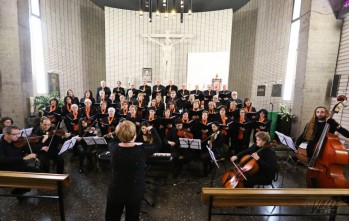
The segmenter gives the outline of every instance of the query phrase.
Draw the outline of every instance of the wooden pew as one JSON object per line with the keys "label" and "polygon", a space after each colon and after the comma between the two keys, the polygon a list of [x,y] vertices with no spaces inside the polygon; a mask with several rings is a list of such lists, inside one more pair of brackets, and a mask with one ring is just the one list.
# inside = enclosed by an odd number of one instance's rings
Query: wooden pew
{"label": "wooden pew", "polygon": [[[201,198],[202,202],[207,203],[209,208],[208,213],[208,220],[210,221],[212,215],[261,216],[315,216],[319,215],[324,216],[324,213],[319,214],[313,213],[318,210],[323,209],[328,209],[331,211],[327,215],[331,221],[335,220],[336,215],[349,216],[349,213],[343,214],[337,213],[337,207],[349,206],[349,189],[337,189],[293,188],[266,189],[248,188],[235,189],[219,188],[206,188],[202,188]],[[235,207],[233,206],[239,207],[262,206],[309,206],[312,213],[304,214],[253,214],[227,213],[217,212],[213,211],[213,207]]]}
{"label": "wooden pew", "polygon": [[[54,199],[58,199],[59,203],[60,215],[62,221],[66,220],[65,219],[64,211],[63,192],[63,187],[70,187],[70,179],[68,174],[62,174],[40,173],[23,172],[9,171],[0,171],[0,187],[21,188],[36,189],[40,189],[57,190],[57,195],[53,195],[45,196],[41,195],[29,196],[22,196],[28,198],[39,198]],[[12,197],[16,197],[15,195],[1,194],[0,196]]]}

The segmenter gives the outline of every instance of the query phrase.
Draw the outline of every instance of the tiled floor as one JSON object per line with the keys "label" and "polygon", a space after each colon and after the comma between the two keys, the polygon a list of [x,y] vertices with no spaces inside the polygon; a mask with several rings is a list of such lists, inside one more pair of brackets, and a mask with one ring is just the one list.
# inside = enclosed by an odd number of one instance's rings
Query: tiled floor
{"label": "tiled floor", "polygon": [[[148,178],[149,186],[153,191],[148,191],[145,198],[149,203],[148,205],[145,200],[142,206],[141,220],[157,221],[170,220],[207,220],[207,205],[201,203],[200,198],[200,191],[202,187],[206,187],[210,185],[210,177],[200,177],[201,169],[200,171],[201,164],[198,162],[194,162],[185,167],[183,171],[178,178],[174,179],[168,169],[164,171],[168,174],[167,184],[163,185],[164,180],[156,178]],[[106,201],[106,195],[109,171],[107,167],[102,165],[101,170],[97,169],[83,174],[78,173],[77,159],[71,159],[71,156],[66,156],[66,170],[71,176],[71,188],[64,190],[65,198],[65,208],[66,220],[104,220],[104,216]],[[38,220],[42,221],[55,220],[60,220],[57,200],[29,199],[20,204],[15,198],[6,198],[2,197],[0,200],[0,221],[17,220]],[[305,167],[300,165],[293,165],[289,162],[285,163],[283,156],[280,162],[283,170],[279,174],[278,180],[274,184],[275,187],[287,187],[294,188],[305,187]],[[212,220],[299,220],[328,220],[328,217],[262,217],[240,216],[236,217],[226,216],[214,216]],[[283,207],[258,207],[256,208],[233,208],[223,209],[223,211],[229,211],[234,210],[245,214],[258,213],[269,213],[274,209],[273,214],[291,210],[296,213],[311,209],[312,208],[302,208],[298,209]],[[221,177],[225,170],[221,169],[217,171],[217,177]],[[348,220],[349,218],[340,217],[335,220]],[[10,192],[10,189],[0,189],[1,192]],[[220,186],[220,182],[218,179],[215,186]],[[35,194],[36,190],[32,190],[29,194]],[[153,171],[149,171],[154,175],[159,175]],[[227,162],[227,168],[231,164]],[[343,211],[349,213],[349,209]]]}

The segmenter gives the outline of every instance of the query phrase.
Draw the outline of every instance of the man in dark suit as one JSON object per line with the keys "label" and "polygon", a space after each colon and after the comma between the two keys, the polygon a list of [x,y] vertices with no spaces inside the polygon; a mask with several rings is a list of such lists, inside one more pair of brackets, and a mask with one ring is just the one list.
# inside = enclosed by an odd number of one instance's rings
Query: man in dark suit
{"label": "man in dark suit", "polygon": [[213,96],[216,95],[216,91],[212,90],[212,85],[208,84],[210,85],[207,85],[207,90],[206,90],[203,92],[204,96],[204,105],[205,109],[208,109],[208,104],[211,100],[212,101]]}
{"label": "man in dark suit", "polygon": [[225,105],[229,107],[229,103],[232,101],[234,101],[238,104],[237,105],[239,108],[242,107],[243,102],[242,101],[242,100],[238,98],[238,93],[237,91],[233,91],[232,93],[231,91],[231,98],[229,98],[226,104],[228,105]]}
{"label": "man in dark suit", "polygon": [[129,90],[132,90],[133,94],[132,95],[136,100],[138,93],[138,91],[135,87],[135,85],[132,81],[130,84],[130,88],[127,89],[126,94],[127,98],[129,98]]}
{"label": "man in dark suit", "polygon": [[117,81],[117,85],[113,90],[114,95],[115,93],[116,98],[116,102],[120,102],[120,96],[122,95],[126,96],[125,91],[126,90],[122,87],[121,86],[121,81]]}
{"label": "man in dark suit", "polygon": [[103,79],[100,83],[101,86],[97,88],[96,96],[96,100],[100,99],[99,98],[99,93],[101,90],[105,91],[106,98],[107,97],[109,97],[111,93],[111,92],[110,88],[106,86],[106,81],[104,80]]}
{"label": "man in dark suit", "polygon": [[155,99],[157,94],[161,94],[162,97],[165,96],[165,87],[162,85],[161,84],[159,78],[158,80],[157,78],[156,83],[153,87],[152,92],[152,99]]}
{"label": "man in dark suit", "polygon": [[195,89],[191,91],[190,90],[190,94],[194,94],[195,98],[196,99],[200,99],[198,100],[202,101],[204,97],[203,94],[204,93],[200,90],[199,89],[199,85],[195,85]]}
{"label": "man in dark suit", "polygon": [[142,83],[143,83],[139,88],[139,92],[143,93],[144,97],[144,99],[147,103],[149,102],[149,98],[151,94],[151,87],[147,85],[147,80],[145,79],[143,79]]}
{"label": "man in dark suit", "polygon": [[189,94],[189,90],[186,89],[186,84],[184,83],[183,82],[180,90],[178,90],[177,95],[177,97],[183,100],[188,100],[190,92]]}
{"label": "man in dark suit", "polygon": [[175,85],[174,85],[172,80],[169,80],[169,84],[165,87],[166,99],[166,103],[167,101],[170,97],[171,92],[174,91],[177,93],[178,89],[179,88]]}
{"label": "man in dark suit", "polygon": [[224,84],[222,89],[223,90],[219,91],[219,98],[220,102],[225,103],[227,103],[229,100],[229,94],[232,92],[227,89],[228,88],[226,84]]}

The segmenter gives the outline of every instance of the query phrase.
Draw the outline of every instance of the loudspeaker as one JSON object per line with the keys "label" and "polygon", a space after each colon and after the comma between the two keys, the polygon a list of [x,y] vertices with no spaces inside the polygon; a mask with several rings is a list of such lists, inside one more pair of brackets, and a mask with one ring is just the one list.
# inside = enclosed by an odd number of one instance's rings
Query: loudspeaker
{"label": "loudspeaker", "polygon": [[341,75],[334,75],[333,79],[331,92],[330,96],[333,97],[337,97],[337,94],[340,81]]}

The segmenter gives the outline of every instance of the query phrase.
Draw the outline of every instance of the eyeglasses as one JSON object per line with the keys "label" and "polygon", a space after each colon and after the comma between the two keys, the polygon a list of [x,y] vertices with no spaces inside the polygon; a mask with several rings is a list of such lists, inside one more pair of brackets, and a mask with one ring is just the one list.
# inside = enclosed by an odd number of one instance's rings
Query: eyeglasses
{"label": "eyeglasses", "polygon": [[20,136],[22,134],[20,133],[15,133],[13,134],[9,134],[15,136]]}

